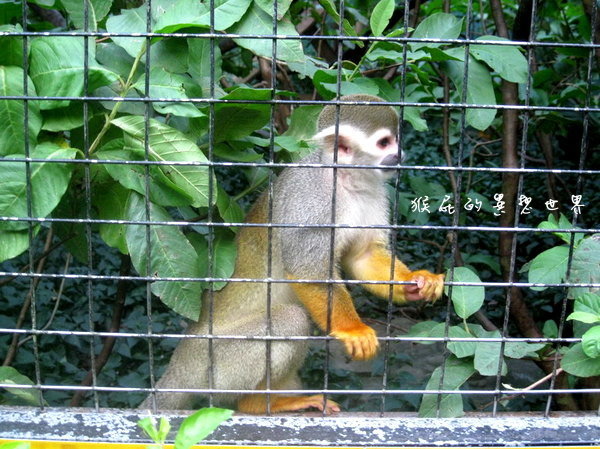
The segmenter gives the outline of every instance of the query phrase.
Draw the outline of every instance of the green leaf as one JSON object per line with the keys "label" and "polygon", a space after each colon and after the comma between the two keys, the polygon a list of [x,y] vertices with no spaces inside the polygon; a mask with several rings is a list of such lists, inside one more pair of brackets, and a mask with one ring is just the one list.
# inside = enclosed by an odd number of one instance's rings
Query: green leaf
{"label": "green leaf", "polygon": [[[96,47],[96,60],[105,67],[117,74],[124,80],[128,78],[134,60],[124,49],[113,42],[99,42]],[[139,74],[143,72],[143,66],[139,65],[136,73]],[[151,52],[151,59],[154,55]]]}
{"label": "green leaf", "polygon": [[206,98],[210,96],[211,67],[214,67],[214,75],[215,89],[218,82],[222,77],[222,60],[221,53],[218,42],[213,42],[214,48],[214,64],[211,63],[211,55],[210,53],[211,41],[207,39],[188,39],[189,52],[188,55],[188,71],[194,81],[202,88],[203,94]]}
{"label": "green leaf", "polygon": [[582,350],[588,357],[593,358],[600,358],[600,326],[595,326],[590,329],[583,334],[582,339]]}
{"label": "green leaf", "polygon": [[[424,321],[414,324],[404,336],[416,338],[421,337],[429,337],[432,330],[437,327],[441,323],[435,321],[427,320],[429,321]],[[417,341],[418,343],[423,344],[432,344],[435,342],[429,341]]]}
{"label": "green leaf", "polygon": [[171,426],[167,419],[165,417],[161,417],[157,435],[162,442],[166,441],[169,432],[171,428]]}
{"label": "green leaf", "polygon": [[289,119],[289,126],[283,135],[295,138],[298,140],[310,140],[317,132],[317,119],[323,108],[320,106],[310,105],[308,106],[301,106],[294,109]]}
{"label": "green leaf", "polygon": [[233,411],[219,408],[204,408],[187,417],[182,423],[175,439],[175,449],[187,449],[204,439],[209,435],[221,424],[232,417]]}
{"label": "green leaf", "polygon": [[[25,137],[27,135],[30,147],[34,146],[41,127],[41,116],[39,108],[39,102],[35,100],[28,101],[28,130],[27,134],[24,131],[24,116],[25,110],[23,101],[19,101],[4,99],[0,99],[0,123],[2,123],[2,127],[0,127],[0,156],[17,153],[24,155]],[[10,67],[0,66],[0,95],[5,96],[16,96],[23,95],[23,70],[18,67]],[[37,95],[31,79],[27,78],[28,82],[28,95]]]}
{"label": "green leaf", "polygon": [[[34,382],[27,377],[21,374],[15,369],[12,367],[4,366],[0,368],[0,384],[6,384],[29,385],[34,385]],[[24,401],[29,405],[39,406],[42,398],[40,391],[41,390],[24,388],[5,388],[8,392]]]}
{"label": "green leaf", "polygon": [[547,320],[544,324],[543,329],[543,336],[547,338],[557,338],[558,336],[558,327],[555,321],[551,320]]}
{"label": "green leaf", "polygon": [[21,18],[22,14],[22,7],[21,3],[15,0],[2,0],[0,3],[0,21],[4,23],[10,22],[17,18]]}
{"label": "green leaf", "polygon": [[16,442],[12,442],[0,443],[0,449],[30,449],[32,445],[28,442],[24,442],[14,441]]}
{"label": "green leaf", "polygon": [[150,67],[153,68],[159,67],[171,73],[183,74],[188,71],[188,56],[189,52],[187,40],[173,37],[174,38],[164,38],[153,44],[150,56]]}
{"label": "green leaf", "polygon": [[[29,234],[27,230],[21,231],[4,231],[0,232],[0,262],[11,259],[23,253],[29,246]],[[36,234],[39,227],[36,227]]]}
{"label": "green leaf", "polygon": [[[116,183],[105,184],[93,190],[94,195],[93,199],[93,203],[98,212],[98,217],[103,220],[124,220],[126,216],[126,211],[127,201],[129,197],[129,190],[125,188],[120,184]],[[126,225],[120,224],[108,224],[104,223],[99,225],[99,232],[101,237],[106,244],[117,249],[123,254],[127,254],[127,244],[125,236],[126,229]]]}
{"label": "green leaf", "polygon": [[[240,20],[248,10],[253,0],[215,0],[214,27],[218,31],[223,31],[228,29]],[[202,20],[208,27],[210,24],[210,15],[208,11],[206,15]]]}
{"label": "green leaf", "polygon": [[[338,24],[339,24],[341,18],[336,8],[335,3],[331,0],[318,0],[319,3],[324,9],[331,18]],[[342,23],[343,32],[347,36],[358,36],[354,28],[347,19],[344,19]],[[360,48],[364,47],[364,43],[360,41],[354,41],[354,44],[360,47]],[[339,26],[335,28],[339,29]]]}
{"label": "green leaf", "polygon": [[[297,153],[297,156],[293,156],[300,158],[308,154],[313,151],[314,147],[308,142],[303,140],[298,140],[294,137],[281,135],[274,138],[274,143],[286,151],[293,153]],[[275,151],[280,151],[276,146]]]}
{"label": "green leaf", "polygon": [[384,31],[387,27],[392,16],[395,8],[395,0],[380,0],[374,8],[373,8],[370,19],[370,24],[371,30],[374,36],[382,36]]}
{"label": "green leaf", "polygon": [[[254,2],[240,21],[229,30],[232,34],[272,35],[273,31],[272,18],[266,13]],[[294,39],[280,39],[276,41],[277,59],[286,62],[303,62],[305,57],[301,41]],[[273,39],[268,39],[233,38],[234,42],[260,56],[271,58],[273,54]],[[298,33],[287,15],[279,22],[277,31],[279,35],[298,36]]]}
{"label": "green leaf", "polygon": [[62,241],[65,248],[81,263],[87,264],[89,255],[88,252],[87,225],[82,222],[77,222],[77,220],[85,220],[87,214],[84,194],[78,189],[68,189],[57,206],[52,213],[53,218],[69,219],[74,221],[52,223],[52,227],[57,237]]}
{"label": "green leaf", "polygon": [[[341,81],[340,86],[340,95],[347,95],[360,94],[371,95],[375,95],[379,94],[379,88],[375,80],[368,78],[356,78],[351,81]],[[322,86],[331,92],[335,94],[337,90],[337,83],[323,83]]]}
{"label": "green leaf", "polygon": [[113,15],[108,18],[106,22],[106,28],[109,33],[125,33],[132,34],[132,36],[110,36],[113,42],[124,49],[131,57],[136,58],[144,46],[147,38],[141,37],[136,37],[135,33],[145,33],[147,28],[146,4],[134,9],[122,10],[120,15]]}
{"label": "green leaf", "polygon": [[[184,28],[195,27],[210,28],[210,11],[208,2],[202,3],[192,0],[179,0],[175,2],[168,1],[163,3],[164,8],[155,8],[155,12],[154,17],[156,22],[153,28],[153,32],[164,33],[172,33]],[[214,27],[216,31],[224,31],[240,20],[251,4],[251,0],[215,0],[214,3],[215,8],[214,13]]]}
{"label": "green leaf", "polygon": [[[459,317],[466,319],[479,310],[483,303],[485,296],[485,290],[483,286],[461,286],[453,285],[452,290],[451,299],[453,303],[455,311]],[[453,282],[481,282],[480,278],[471,269],[464,267],[456,267],[454,270]],[[450,287],[445,286],[444,289],[447,295]],[[446,276],[446,281],[450,280],[448,272]]]}
{"label": "green leaf", "polygon": [[[547,221],[542,221],[538,226],[538,228],[543,229],[574,229],[573,226],[565,216],[561,213],[558,220],[550,213]],[[559,232],[552,233],[562,239],[565,243],[570,244],[571,237],[571,233]],[[575,245],[583,238],[583,234],[575,234]]]}
{"label": "green leaf", "polygon": [[[22,37],[18,36],[2,36],[0,39],[0,48],[2,48],[2,52],[0,52],[0,66],[13,66],[22,67],[23,63],[23,46]],[[23,31],[21,25],[18,24],[14,25],[0,25],[0,32],[19,33]]]}
{"label": "green leaf", "polygon": [[[63,148],[51,143],[44,143],[37,146],[31,154],[32,158],[46,159],[48,162],[36,162],[30,164],[31,202],[31,211],[32,217],[44,218],[48,216],[56,206],[69,185],[73,166],[68,164],[49,162],[53,159],[73,159],[77,151],[71,148]],[[0,215],[4,216],[24,218],[28,217],[28,210],[27,175],[25,162],[15,162],[3,161],[0,165]],[[27,229],[29,223],[16,221],[14,222],[0,222],[0,229],[13,231]],[[19,157],[17,154],[12,157]]]}
{"label": "green leaf", "polygon": [[216,202],[219,213],[224,222],[235,223],[239,223],[243,222],[245,214],[237,202],[232,199],[225,191],[221,186],[218,186],[217,195],[217,202]]}
{"label": "green leaf", "polygon": [[574,310],[580,312],[586,312],[597,315],[600,315],[600,295],[591,293],[584,293],[575,300],[574,306]]}
{"label": "green leaf", "polygon": [[[478,62],[474,58],[469,57],[466,104],[473,104],[496,105],[496,100],[491,76],[487,67]],[[496,114],[496,109],[480,109],[468,108],[466,112],[466,119],[468,124],[479,130],[483,131],[489,127],[494,119]],[[464,63],[461,61],[449,60],[441,63],[454,85],[456,86],[459,97],[462,98],[464,71]],[[464,48],[456,48],[446,51],[454,56],[464,58]]]}
{"label": "green leaf", "polygon": [[[83,37],[67,36],[53,36],[51,37],[39,37],[32,40],[31,45],[31,55],[30,72],[31,78],[36,87],[39,96],[82,96],[84,87],[84,42]],[[89,64],[88,68],[89,78],[88,89],[90,93],[100,86],[108,85],[117,80],[119,75],[99,66],[95,60],[95,44],[92,39],[89,43]],[[51,109],[68,106],[70,100],[45,100],[40,103],[41,109]]]}
{"label": "green leaf", "polygon": [[[234,271],[236,259],[237,251],[233,232],[227,229],[215,229],[212,247],[213,251],[213,256],[212,273],[209,273],[208,266],[208,245],[204,236],[199,234],[190,234],[189,239],[197,253],[201,264],[200,268],[203,276],[208,277],[230,278]],[[214,282],[212,286],[213,290],[220,290],[228,283],[224,281],[222,282]]]}
{"label": "green leaf", "polygon": [[574,320],[589,324],[594,324],[592,323],[600,322],[600,315],[584,312],[579,312],[581,311],[577,312],[574,312],[570,314],[567,318],[567,320]]}
{"label": "green leaf", "polygon": [[[462,358],[474,355],[475,354],[476,344],[472,341],[467,341],[463,342],[449,342],[447,346],[450,351],[458,358]],[[458,326],[450,326],[448,329],[448,337],[455,338],[470,338],[472,336],[462,328]],[[445,338],[445,323],[439,323],[432,329],[427,336],[430,337]]]}
{"label": "green leaf", "polygon": [[[474,373],[473,363],[469,360],[459,360],[451,356],[445,363],[444,382],[443,380],[442,390],[458,390]],[[463,402],[461,394],[445,394],[441,396],[439,417],[457,417],[463,415]],[[420,405],[419,412],[419,417],[436,417],[438,399],[438,394],[424,394]],[[436,390],[440,388],[441,372],[441,367],[437,367],[433,372],[426,386],[426,390]]]}
{"label": "green leaf", "polygon": [[168,421],[165,417],[160,417],[160,424],[158,430],[156,427],[156,423],[154,415],[138,420],[137,425],[144,430],[145,433],[156,443],[161,445],[165,442],[171,427]]}
{"label": "green leaf", "polygon": [[[431,15],[423,20],[416,28],[411,37],[425,39],[454,39],[458,38],[462,29],[463,19],[458,19],[452,15],[447,13],[437,13]],[[414,42],[410,44],[413,52],[424,47],[435,48],[444,44],[430,43],[420,43]]]}
{"label": "green leaf", "polygon": [[[478,60],[484,62],[500,75],[500,76],[508,81],[516,83],[526,83],[528,75],[528,65],[526,59],[518,47],[514,46],[500,45],[471,45],[469,48],[470,53]],[[510,41],[507,39],[495,36],[486,36],[477,37],[477,40],[487,40]]]}
{"label": "green leaf", "polygon": [[[167,177],[193,199],[192,206],[197,207],[204,207],[209,205],[208,191],[209,177],[209,171],[207,166],[191,165],[169,165],[168,162],[208,162],[205,156],[195,143],[190,140],[181,132],[155,120],[151,119],[149,124],[148,149],[151,160],[165,162],[160,168]],[[140,116],[128,116],[113,120],[112,124],[124,130],[126,145],[132,149],[144,152],[145,118]]]}
{"label": "green leaf", "polygon": [[213,148],[213,156],[227,160],[237,162],[253,162],[262,159],[262,155],[258,153],[252,148],[248,147],[247,142],[241,141],[232,141],[228,142],[215,144]]}
{"label": "green leaf", "polygon": [[[498,372],[498,368],[501,352],[501,342],[477,342],[474,360],[474,367],[481,375],[488,376],[496,376]],[[481,338],[498,338],[502,336],[499,331],[480,331],[477,336]],[[501,375],[505,375],[507,371],[506,363],[502,361]]]}
{"label": "green leaf", "polygon": [[69,18],[78,29],[85,29],[84,16],[84,1],[87,2],[88,14],[88,31],[97,31],[97,23],[101,21],[108,13],[112,5],[112,0],[61,0],[61,2],[68,14]]}
{"label": "green leaf", "polygon": [[321,60],[306,55],[304,61],[300,62],[287,62],[287,65],[290,70],[297,73],[299,78],[302,79],[308,78],[312,79],[316,71],[320,69],[325,69],[329,66],[327,63]]}
{"label": "green leaf", "polygon": [[586,355],[583,350],[581,343],[577,343],[566,352],[563,357],[561,362],[561,366],[567,373],[581,377],[588,377],[600,375],[600,357],[592,358]]}
{"label": "green leaf", "polygon": [[501,274],[501,268],[497,259],[498,258],[488,254],[466,254],[464,257],[464,262],[469,265],[476,264],[482,264],[486,266],[499,275]]}
{"label": "green leaf", "polygon": [[[590,237],[583,239],[574,250],[569,278],[568,282],[588,284],[589,283],[600,283],[600,234],[595,234]],[[569,288],[569,297],[578,298],[585,294],[594,291],[594,288],[577,287]]]}
{"label": "green leaf", "polygon": [[[171,277],[197,278],[201,276],[198,257],[193,247],[178,227],[163,225],[128,225],[126,232],[127,247],[134,266],[140,275],[144,276],[151,275],[158,278]],[[168,306],[176,312],[192,320],[197,321],[200,313],[200,299],[203,285],[199,282],[189,281],[158,281],[151,284],[151,291],[156,295]],[[149,218],[146,217],[146,209],[144,197],[134,192],[130,192],[127,207],[127,220],[136,221],[174,221],[165,209],[149,202]],[[149,272],[146,271],[147,265],[147,244],[146,237],[147,227],[150,237],[150,249]]]}
{"label": "green leaf", "polygon": [[[569,248],[565,246],[558,246],[545,251],[534,258],[530,265],[528,275],[528,282],[533,283],[560,283],[565,279],[567,267]],[[547,287],[539,286],[541,287],[531,287],[532,290],[537,291],[545,290]]]}
{"label": "green leaf", "polygon": [[156,427],[155,420],[153,416],[148,416],[148,417],[138,420],[137,424],[155,443],[160,444],[164,442],[160,440],[158,431]]}
{"label": "green leaf", "polygon": [[[154,98],[181,99],[188,100],[184,87],[184,84],[187,80],[185,76],[179,74],[171,73],[160,67],[154,67],[150,70],[149,81],[148,95]],[[153,109],[162,114],[172,114],[184,117],[200,117],[204,116],[193,103],[168,102],[152,102]],[[145,74],[140,76],[133,86],[140,94],[145,95]]]}
{"label": "green leaf", "polygon": [[518,359],[528,356],[537,356],[535,353],[546,346],[546,343],[533,343],[514,341],[506,341],[504,349],[504,355],[507,357]]}
{"label": "green leaf", "polygon": [[[287,12],[291,6],[292,0],[277,0],[277,20],[281,20]],[[261,9],[272,17],[274,12],[274,0],[255,0],[255,2]]]}
{"label": "green leaf", "polygon": [[422,108],[412,107],[405,107],[403,116],[404,120],[408,121],[415,130],[420,132],[428,130],[428,126],[426,121],[421,117],[420,112]]}
{"label": "green leaf", "polygon": [[[215,105],[215,124],[214,141],[217,142],[240,139],[261,128],[269,122],[271,112],[271,105],[267,103],[262,104],[258,103],[232,103],[219,103]],[[224,100],[242,100],[267,101],[271,99],[271,89],[263,89],[237,88],[221,99]]]}
{"label": "green leaf", "polygon": [[153,32],[162,33],[174,33],[181,29],[196,26],[204,26],[201,21],[201,17],[207,15],[208,11],[207,5],[194,0],[177,0],[170,3],[169,7],[165,9],[162,13],[156,15],[156,22],[152,28]]}
{"label": "green leaf", "polygon": [[[183,206],[190,205],[193,201],[192,197],[168,178],[158,166],[148,166],[149,182],[150,201],[162,206]],[[135,191],[143,195],[146,195],[146,169],[144,164],[105,164],[105,168],[112,178],[124,187]],[[144,154],[138,150],[128,149],[122,149],[124,145],[118,146],[120,139],[107,143],[96,155],[99,161],[106,160],[135,162],[144,160]]]}
{"label": "green leaf", "polygon": [[[44,130],[54,132],[61,132],[74,129],[83,126],[84,121],[83,108],[83,102],[72,102],[69,106],[52,110],[43,114],[44,118],[42,128]],[[93,113],[90,109],[88,116],[91,120]]]}

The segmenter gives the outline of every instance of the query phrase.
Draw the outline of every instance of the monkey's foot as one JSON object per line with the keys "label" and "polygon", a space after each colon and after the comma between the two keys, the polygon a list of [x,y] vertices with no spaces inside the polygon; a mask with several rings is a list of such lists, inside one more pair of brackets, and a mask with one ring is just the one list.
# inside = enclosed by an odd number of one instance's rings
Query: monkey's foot
{"label": "monkey's foot", "polygon": [[[323,395],[312,395],[310,396],[288,397],[282,397],[275,400],[272,409],[274,412],[287,411],[294,411],[305,410],[311,408],[315,408],[328,414],[341,411],[339,404],[329,399],[325,400]],[[277,407],[281,407],[282,408],[274,409]]]}
{"label": "monkey's foot", "polygon": [[370,327],[360,322],[360,326],[349,330],[334,330],[330,335],[342,341],[348,354],[354,359],[359,360],[367,360],[373,358],[377,351],[379,345],[375,331]]}
{"label": "monkey's foot", "polygon": [[434,274],[426,270],[420,270],[411,273],[409,280],[418,283],[415,285],[407,285],[405,288],[405,293],[406,299],[410,301],[419,300],[426,300],[435,301],[442,295],[444,284],[444,274]]}
{"label": "monkey's foot", "polygon": [[[323,395],[299,396],[285,396],[273,395],[270,405],[270,411],[274,413],[295,411],[299,411],[314,408],[329,414],[340,411],[340,405],[329,399],[325,400]],[[244,413],[259,414],[263,414],[267,412],[266,396],[261,394],[259,395],[247,395],[241,398],[238,404],[238,410]]]}

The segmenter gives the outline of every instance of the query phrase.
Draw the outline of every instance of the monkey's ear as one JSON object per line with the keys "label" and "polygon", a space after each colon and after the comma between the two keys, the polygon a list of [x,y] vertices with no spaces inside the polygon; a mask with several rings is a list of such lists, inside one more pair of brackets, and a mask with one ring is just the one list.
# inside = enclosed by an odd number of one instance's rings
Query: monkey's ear
{"label": "monkey's ear", "polygon": [[353,143],[355,143],[355,138],[353,135],[353,130],[348,125],[339,125],[337,132],[337,140],[336,137],[336,130],[334,126],[325,129],[316,135],[315,138],[323,150],[330,154],[332,159],[337,145],[337,158],[340,163],[346,163],[351,162],[352,157]]}

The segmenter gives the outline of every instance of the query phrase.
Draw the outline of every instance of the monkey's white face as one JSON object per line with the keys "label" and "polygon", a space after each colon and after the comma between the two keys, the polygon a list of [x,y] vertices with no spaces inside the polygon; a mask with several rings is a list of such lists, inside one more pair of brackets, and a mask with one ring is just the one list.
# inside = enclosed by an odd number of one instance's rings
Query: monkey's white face
{"label": "monkey's white face", "polygon": [[387,177],[393,174],[392,168],[402,161],[402,156],[399,152],[397,136],[386,128],[379,129],[369,136],[357,128],[347,125],[339,125],[337,143],[335,137],[335,127],[328,127],[315,136],[316,140],[321,141],[325,159],[329,162],[335,161],[335,153],[337,147],[337,163],[348,165],[365,165],[390,167],[390,169],[360,169],[360,171],[375,173],[380,176]]}

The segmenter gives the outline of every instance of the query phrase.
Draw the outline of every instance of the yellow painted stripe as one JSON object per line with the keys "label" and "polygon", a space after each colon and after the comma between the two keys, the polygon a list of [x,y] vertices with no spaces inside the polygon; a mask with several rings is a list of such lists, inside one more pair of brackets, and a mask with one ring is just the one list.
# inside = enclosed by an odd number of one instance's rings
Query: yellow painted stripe
{"label": "yellow painted stripe", "polygon": [[[0,439],[0,444],[17,441],[30,443],[32,449],[137,449],[146,449],[152,444],[126,443],[87,442],[69,441],[51,441],[29,440],[8,440]],[[251,446],[247,445],[235,446],[225,446],[197,445],[192,447],[196,449],[275,449],[279,448],[298,449],[331,449],[330,447],[314,446]],[[541,447],[529,446],[526,449],[587,449],[600,448],[597,444],[593,446],[545,446]],[[499,449],[496,447],[487,447],[459,446],[452,449]],[[365,449],[361,446],[347,446],[345,447],[336,447],[336,449]],[[522,446],[506,446],[501,449],[522,449]],[[444,446],[437,446],[435,447],[420,447],[417,449],[439,449]],[[173,445],[168,444],[163,447],[166,449],[173,449]],[[372,447],[371,449],[390,449],[390,447]],[[400,448],[403,446],[399,445],[394,447]],[[412,446],[411,449],[416,449]]]}

